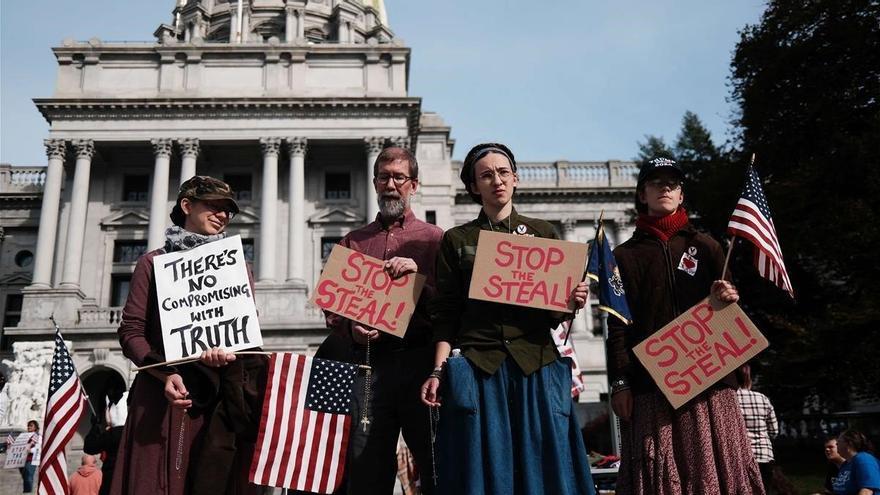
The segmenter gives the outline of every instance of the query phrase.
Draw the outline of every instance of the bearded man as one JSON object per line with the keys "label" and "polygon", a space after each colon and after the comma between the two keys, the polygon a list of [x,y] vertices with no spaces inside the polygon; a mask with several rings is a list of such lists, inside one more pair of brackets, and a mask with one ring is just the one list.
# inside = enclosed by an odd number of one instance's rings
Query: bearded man
{"label": "bearded man", "polygon": [[[394,278],[417,272],[427,277],[426,282],[404,338],[382,334],[377,330],[331,313],[326,313],[327,325],[340,337],[347,339],[352,344],[355,362],[364,363],[368,340],[372,370],[369,404],[364,404],[365,374],[359,373],[356,383],[347,466],[347,490],[349,494],[392,494],[397,470],[396,448],[400,432],[413,454],[420,474],[422,492],[430,494],[433,486],[429,415],[429,409],[420,401],[419,390],[423,378],[431,372],[433,365],[432,335],[426,305],[435,293],[435,262],[443,232],[439,227],[417,219],[410,208],[411,199],[418,189],[418,162],[409,150],[391,146],[380,153],[374,165],[373,182],[377,195],[379,212],[375,220],[343,238],[339,243],[348,248],[385,261],[385,270]],[[364,406],[369,406],[369,423],[365,425],[360,422]]]}

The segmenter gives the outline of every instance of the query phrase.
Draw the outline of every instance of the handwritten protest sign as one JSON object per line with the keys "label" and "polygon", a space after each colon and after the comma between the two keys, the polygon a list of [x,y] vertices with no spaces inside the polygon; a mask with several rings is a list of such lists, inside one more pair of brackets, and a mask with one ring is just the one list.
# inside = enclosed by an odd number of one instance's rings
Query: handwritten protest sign
{"label": "handwritten protest sign", "polygon": [[167,361],[200,354],[204,350],[214,347],[221,347],[228,351],[248,349],[262,345],[262,336],[244,258],[240,235],[208,243],[190,250],[170,253],[154,257],[154,271],[159,305],[165,355]]}
{"label": "handwritten protest sign", "polygon": [[352,250],[340,245],[335,245],[330,255],[310,300],[316,306],[368,326],[399,337],[403,338],[426,279],[424,275],[413,273],[394,279],[384,269],[384,261]]}
{"label": "handwritten protest sign", "polygon": [[635,353],[674,408],[678,408],[768,347],[768,342],[737,304],[724,304],[704,299],[658,331],[634,348]]}
{"label": "handwritten protest sign", "polygon": [[7,448],[6,457],[4,465],[4,469],[20,468],[25,466],[27,460],[27,456],[30,449],[29,439],[35,434],[31,432],[21,432],[14,440],[12,444]]}
{"label": "handwritten protest sign", "polygon": [[583,279],[588,249],[587,244],[485,231],[480,231],[469,293],[469,298],[509,304],[567,312],[573,312],[575,302],[567,300],[578,283]]}

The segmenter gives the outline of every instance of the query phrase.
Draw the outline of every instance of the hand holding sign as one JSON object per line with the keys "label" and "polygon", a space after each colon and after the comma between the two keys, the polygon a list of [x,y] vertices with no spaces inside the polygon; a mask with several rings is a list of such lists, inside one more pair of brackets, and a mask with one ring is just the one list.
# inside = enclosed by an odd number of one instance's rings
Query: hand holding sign
{"label": "hand holding sign", "polygon": [[656,332],[634,348],[635,353],[674,408],[679,407],[720,380],[768,346],[768,342],[736,303],[725,304],[717,301],[714,296],[710,299],[705,299]]}
{"label": "hand holding sign", "polygon": [[[403,338],[425,281],[425,276],[414,272],[417,268],[410,258],[393,258],[389,260],[380,260],[338,245],[333,249],[310,300],[316,306],[360,323],[370,328],[382,331]],[[389,271],[401,274],[396,278]]]}

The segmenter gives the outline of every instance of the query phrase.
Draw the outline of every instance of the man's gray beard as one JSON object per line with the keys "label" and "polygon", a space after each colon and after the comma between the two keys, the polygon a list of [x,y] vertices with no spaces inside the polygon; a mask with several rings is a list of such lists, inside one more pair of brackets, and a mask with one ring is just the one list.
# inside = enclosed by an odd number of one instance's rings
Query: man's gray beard
{"label": "man's gray beard", "polygon": [[380,215],[384,218],[393,219],[400,217],[404,214],[407,204],[407,203],[403,198],[395,199],[379,197],[378,203]]}

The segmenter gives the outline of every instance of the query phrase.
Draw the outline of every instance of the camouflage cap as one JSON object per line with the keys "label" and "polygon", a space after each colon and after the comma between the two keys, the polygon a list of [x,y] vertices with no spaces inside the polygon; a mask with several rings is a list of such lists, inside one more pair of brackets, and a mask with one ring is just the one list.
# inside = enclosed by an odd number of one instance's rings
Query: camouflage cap
{"label": "camouflage cap", "polygon": [[218,179],[208,176],[193,176],[181,185],[178,193],[177,202],[170,215],[172,222],[177,225],[182,226],[185,221],[185,216],[180,206],[181,200],[185,198],[193,200],[204,201],[227,201],[230,207],[229,210],[234,214],[240,213],[239,207],[234,198],[234,194],[230,186],[226,183]]}

